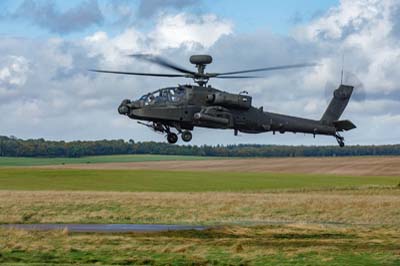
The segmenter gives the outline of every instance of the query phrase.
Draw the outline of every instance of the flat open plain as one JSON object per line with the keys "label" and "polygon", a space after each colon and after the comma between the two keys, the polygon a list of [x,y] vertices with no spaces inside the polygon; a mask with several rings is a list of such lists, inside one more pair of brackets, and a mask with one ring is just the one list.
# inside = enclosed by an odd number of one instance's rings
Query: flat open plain
{"label": "flat open plain", "polygon": [[0,168],[0,224],[16,223],[29,224],[39,223],[106,224],[120,223],[133,224],[167,224],[212,226],[208,230],[194,231],[116,234],[112,233],[77,233],[63,229],[47,232],[0,228],[0,265],[219,265],[382,265],[395,266],[400,265],[400,157],[292,158],[279,158],[199,160],[195,157],[182,159],[169,157],[125,157],[91,158],[89,163],[67,163],[64,159],[50,160],[53,165],[45,165],[46,158],[38,162],[20,161],[25,167],[15,167],[15,162]]}
{"label": "flat open plain", "polygon": [[188,160],[182,161],[178,160],[169,160],[146,162],[116,162],[102,163],[80,164],[72,164],[56,165],[40,166],[41,168],[62,169],[111,169],[116,170],[120,169],[133,170],[170,170],[193,171],[215,171],[238,172],[258,172],[281,173],[329,174],[357,176],[400,176],[400,156],[398,157],[341,157],[317,158],[313,157],[293,158],[253,158],[247,159],[239,158],[214,160],[210,159],[206,160]]}

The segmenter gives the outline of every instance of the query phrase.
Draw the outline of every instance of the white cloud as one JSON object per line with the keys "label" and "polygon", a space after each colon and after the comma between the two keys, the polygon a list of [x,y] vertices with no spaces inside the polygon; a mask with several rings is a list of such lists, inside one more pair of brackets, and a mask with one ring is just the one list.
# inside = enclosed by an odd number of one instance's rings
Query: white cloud
{"label": "white cloud", "polygon": [[92,57],[101,56],[103,60],[102,60],[101,64],[106,65],[113,67],[120,67],[128,64],[132,61],[127,56],[127,55],[141,51],[143,47],[142,43],[142,39],[144,38],[143,34],[139,32],[132,28],[128,28],[120,34],[114,37],[109,37],[106,32],[97,32],[85,38],[83,44],[88,51],[88,55]]}
{"label": "white cloud", "polygon": [[[339,6],[330,9],[327,14],[316,20],[310,25],[305,26],[305,37],[309,39],[320,40],[320,39],[331,40],[336,40],[345,38],[346,36],[357,32],[370,31],[372,26],[377,26],[374,24],[380,24],[382,21],[382,15],[388,12],[388,7],[393,4],[391,0],[382,1],[378,0],[341,0]],[[372,29],[375,35],[377,33]]]}
{"label": "white cloud", "polygon": [[295,34],[298,39],[314,42],[324,49],[333,49],[326,56],[339,58],[336,62],[336,68],[340,67],[340,58],[343,53],[345,56],[346,68],[357,73],[365,84],[367,89],[373,92],[377,90],[386,92],[399,91],[397,76],[392,73],[400,70],[400,47],[398,44],[399,36],[393,36],[393,29],[400,21],[398,17],[394,16],[393,12],[400,8],[399,2],[392,0],[379,1],[375,0],[342,0],[339,6],[332,9],[325,15],[308,25],[298,29]]}
{"label": "white cloud", "polygon": [[7,55],[0,58],[0,87],[3,87],[5,89],[11,89],[11,87],[18,87],[24,85],[26,81],[26,75],[29,70],[29,66],[28,61],[25,57],[11,55]]}
{"label": "white cloud", "polygon": [[[29,120],[26,122],[31,123],[38,123],[40,122],[40,118],[43,114],[43,111],[44,103],[38,100],[31,100],[23,102],[14,109],[16,116],[20,118],[21,119],[25,119]],[[26,118],[29,117],[29,119]]]}
{"label": "white cloud", "polygon": [[170,48],[178,48],[183,45],[190,47],[201,44],[200,45],[206,48],[210,47],[222,36],[231,34],[233,31],[233,25],[227,21],[218,19],[215,15],[209,14],[198,17],[185,13],[181,13],[174,15],[166,15],[161,17],[154,30],[148,35],[154,40],[155,48],[158,50]]}
{"label": "white cloud", "polygon": [[175,15],[161,15],[153,30],[146,34],[133,27],[125,29],[121,34],[111,37],[105,32],[97,32],[85,38],[84,44],[88,48],[90,56],[96,56],[101,55],[104,60],[101,64],[113,67],[123,67],[129,65],[133,60],[126,55],[137,53],[151,53],[158,54],[165,50],[177,48],[183,46],[190,50],[199,45],[205,48],[209,48],[221,37],[232,33],[232,24],[227,21],[218,19],[215,15],[204,15],[197,17],[184,13],[180,13]]}

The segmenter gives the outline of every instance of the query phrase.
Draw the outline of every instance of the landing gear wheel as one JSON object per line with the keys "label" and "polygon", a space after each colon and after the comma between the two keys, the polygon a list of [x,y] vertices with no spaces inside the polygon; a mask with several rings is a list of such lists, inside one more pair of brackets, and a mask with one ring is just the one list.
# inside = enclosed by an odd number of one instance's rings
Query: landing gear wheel
{"label": "landing gear wheel", "polygon": [[338,143],[340,147],[344,147],[344,145],[345,147],[344,138],[337,133],[336,136],[335,136]]}
{"label": "landing gear wheel", "polygon": [[342,141],[338,141],[340,147],[344,147],[345,145],[346,144]]}
{"label": "landing gear wheel", "polygon": [[182,140],[185,142],[190,142],[192,139],[192,133],[189,131],[183,131],[181,135]]}
{"label": "landing gear wheel", "polygon": [[174,144],[178,141],[178,137],[177,134],[173,133],[168,133],[167,137],[168,143],[173,144]]}

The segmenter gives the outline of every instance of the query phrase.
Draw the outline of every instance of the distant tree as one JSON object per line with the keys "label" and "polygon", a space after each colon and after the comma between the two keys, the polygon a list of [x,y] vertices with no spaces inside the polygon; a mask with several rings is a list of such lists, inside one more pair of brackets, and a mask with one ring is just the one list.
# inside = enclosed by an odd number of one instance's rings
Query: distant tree
{"label": "distant tree", "polygon": [[289,146],[267,145],[242,144],[236,145],[221,145],[213,146],[205,145],[201,146],[181,145],[171,145],[166,143],[148,142],[135,142],[132,138],[127,142],[121,139],[117,140],[77,141],[66,142],[64,141],[47,141],[43,139],[32,139],[24,140],[13,137],[0,136],[0,156],[11,156],[15,157],[19,156],[32,157],[77,157],[95,155],[134,154],[154,154],[177,155],[215,156],[236,157],[297,157],[320,156],[374,156],[387,155],[396,156],[400,155],[400,145],[360,146],[348,146],[344,148],[340,148],[336,146]]}

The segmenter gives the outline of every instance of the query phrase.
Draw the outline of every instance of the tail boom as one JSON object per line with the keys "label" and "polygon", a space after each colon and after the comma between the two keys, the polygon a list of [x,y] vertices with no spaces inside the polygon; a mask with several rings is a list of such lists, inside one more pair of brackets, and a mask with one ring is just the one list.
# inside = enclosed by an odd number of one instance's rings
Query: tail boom
{"label": "tail boom", "polygon": [[268,118],[271,121],[268,127],[269,131],[278,131],[282,133],[286,132],[286,131],[298,133],[306,133],[316,135],[323,135],[334,136],[341,147],[344,146],[344,138],[338,133],[341,132],[351,130],[357,127],[349,120],[339,120],[344,111],[347,106],[353,92],[354,86],[340,85],[339,88],[334,91],[333,97],[322,117],[320,120],[314,120],[272,113],[265,113]]}

